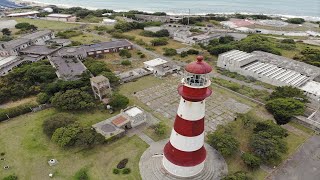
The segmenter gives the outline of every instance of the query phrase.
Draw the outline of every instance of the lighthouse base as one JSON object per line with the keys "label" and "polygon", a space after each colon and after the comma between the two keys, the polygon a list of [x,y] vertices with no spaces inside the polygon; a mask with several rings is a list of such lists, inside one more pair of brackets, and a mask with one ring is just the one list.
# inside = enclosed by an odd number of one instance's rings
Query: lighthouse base
{"label": "lighthouse base", "polygon": [[163,148],[168,141],[167,139],[162,141],[153,143],[143,154],[140,159],[139,165],[140,171],[141,176],[143,180],[186,180],[184,179],[193,180],[218,180],[225,176],[228,172],[226,163],[223,158],[215,149],[210,146],[206,144],[205,145],[207,152],[207,156],[206,160],[203,165],[203,168],[199,169],[199,172],[195,173],[195,175],[190,177],[176,176],[169,172],[164,168],[163,153]]}

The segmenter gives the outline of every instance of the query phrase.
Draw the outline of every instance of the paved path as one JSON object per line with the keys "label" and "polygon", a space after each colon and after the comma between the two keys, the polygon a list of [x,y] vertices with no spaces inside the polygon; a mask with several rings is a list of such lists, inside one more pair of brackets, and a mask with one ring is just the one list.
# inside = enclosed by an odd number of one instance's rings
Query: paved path
{"label": "paved path", "polygon": [[319,180],[320,174],[320,137],[319,135],[315,135],[308,139],[291,158],[288,159],[281,167],[268,177],[266,178],[269,180]]}
{"label": "paved path", "polygon": [[150,145],[155,142],[148,136],[142,132],[141,131],[136,133],[144,142],[145,142]]}

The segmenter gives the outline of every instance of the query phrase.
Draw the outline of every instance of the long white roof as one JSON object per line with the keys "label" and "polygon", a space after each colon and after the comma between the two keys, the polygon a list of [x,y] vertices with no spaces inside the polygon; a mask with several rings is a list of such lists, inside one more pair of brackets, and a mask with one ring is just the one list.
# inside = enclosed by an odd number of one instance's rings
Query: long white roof
{"label": "long white roof", "polygon": [[148,61],[144,62],[144,64],[145,64],[152,67],[158,66],[163,64],[167,63],[167,61],[160,58],[158,58]]}
{"label": "long white roof", "polygon": [[0,57],[0,66],[1,66],[9,62],[16,60],[17,56],[10,56],[8,57]]}
{"label": "long white roof", "polygon": [[301,88],[301,89],[309,93],[316,94],[314,95],[320,96],[320,83],[315,81],[311,81],[307,83],[302,87]]}

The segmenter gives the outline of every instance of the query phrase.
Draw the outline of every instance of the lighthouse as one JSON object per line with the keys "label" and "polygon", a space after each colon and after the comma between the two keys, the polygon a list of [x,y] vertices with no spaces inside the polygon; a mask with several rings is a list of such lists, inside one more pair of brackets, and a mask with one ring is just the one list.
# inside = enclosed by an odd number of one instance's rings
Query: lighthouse
{"label": "lighthouse", "polygon": [[204,142],[205,134],[204,136],[205,110],[205,99],[213,93],[209,87],[211,83],[208,73],[209,74],[212,70],[211,66],[204,61],[202,56],[198,56],[196,61],[189,64],[185,67],[185,74],[178,88],[178,92],[181,97],[174,124],[169,141],[164,148],[164,154],[162,162],[164,168],[171,174],[178,177],[191,177],[200,173],[204,168],[206,157],[206,150],[204,146]]}

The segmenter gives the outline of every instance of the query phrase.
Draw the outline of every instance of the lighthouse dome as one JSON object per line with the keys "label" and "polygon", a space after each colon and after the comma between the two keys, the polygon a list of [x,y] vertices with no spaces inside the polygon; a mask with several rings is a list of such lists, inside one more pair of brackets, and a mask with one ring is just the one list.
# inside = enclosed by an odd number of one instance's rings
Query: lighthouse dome
{"label": "lighthouse dome", "polygon": [[197,59],[197,61],[191,63],[186,66],[185,69],[188,72],[194,74],[207,74],[211,72],[212,71],[212,67],[207,63],[203,61],[203,56],[198,56]]}

